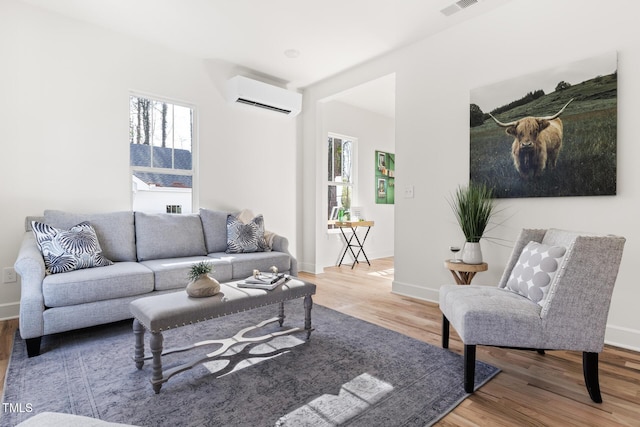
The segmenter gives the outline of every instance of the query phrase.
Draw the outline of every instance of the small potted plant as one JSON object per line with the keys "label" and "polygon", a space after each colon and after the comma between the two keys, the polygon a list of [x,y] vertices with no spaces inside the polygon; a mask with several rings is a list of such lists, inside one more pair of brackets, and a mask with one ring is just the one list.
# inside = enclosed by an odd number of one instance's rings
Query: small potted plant
{"label": "small potted plant", "polygon": [[187,294],[192,297],[206,297],[216,295],[220,290],[220,285],[218,281],[210,276],[209,273],[213,272],[213,264],[208,261],[201,261],[191,266],[188,275],[189,283],[186,288]]}
{"label": "small potted plant", "polygon": [[493,197],[493,190],[484,184],[476,184],[471,182],[467,187],[459,187],[450,202],[451,207],[460,226],[465,237],[465,244],[462,253],[463,262],[470,264],[478,264],[482,263],[482,255],[480,247],[480,240],[483,236],[490,221],[495,212],[495,205]]}

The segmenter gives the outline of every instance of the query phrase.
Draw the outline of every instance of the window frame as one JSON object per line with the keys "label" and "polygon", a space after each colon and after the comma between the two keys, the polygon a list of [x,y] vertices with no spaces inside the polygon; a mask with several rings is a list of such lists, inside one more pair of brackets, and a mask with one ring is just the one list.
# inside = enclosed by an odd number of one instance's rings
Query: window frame
{"label": "window frame", "polygon": [[[133,175],[134,171],[172,175],[191,176],[191,212],[183,209],[181,213],[185,214],[197,212],[199,208],[198,190],[199,186],[198,162],[199,156],[198,125],[198,109],[195,104],[188,102],[154,94],[136,91],[129,91],[128,96],[128,109],[129,121],[131,117],[131,97],[144,98],[152,101],[170,104],[181,107],[190,109],[192,114],[191,145],[191,169],[176,169],[174,152],[172,155],[172,163],[174,167],[170,168],[163,168],[151,166],[137,166],[131,165],[131,155],[129,149],[129,160],[130,204],[132,211],[134,202]],[[153,164],[153,150],[151,150],[151,164]],[[162,187],[171,192],[172,187]],[[128,138],[128,145],[131,145],[130,138]],[[171,147],[174,151],[176,147]]]}
{"label": "window frame", "polygon": [[[329,201],[328,196],[330,186],[351,187],[351,207],[358,206],[357,201],[358,188],[357,181],[358,165],[357,158],[358,138],[352,136],[341,134],[334,132],[327,132],[325,142],[325,149],[326,166],[324,174],[325,179],[324,192],[324,216],[327,223],[327,233],[332,234],[341,232],[338,229],[333,227],[330,222]],[[328,146],[329,138],[336,139],[340,139],[343,141],[350,141],[352,146],[351,151],[351,182],[347,183],[340,181],[331,181],[329,178],[329,161],[330,155]]]}

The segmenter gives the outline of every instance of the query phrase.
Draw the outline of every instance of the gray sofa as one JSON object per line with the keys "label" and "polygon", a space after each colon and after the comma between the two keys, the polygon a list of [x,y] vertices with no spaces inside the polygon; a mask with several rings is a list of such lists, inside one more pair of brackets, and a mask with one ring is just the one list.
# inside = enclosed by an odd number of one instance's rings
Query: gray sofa
{"label": "gray sofa", "polygon": [[[26,230],[14,268],[21,278],[21,293],[19,327],[21,337],[26,340],[29,358],[39,354],[42,336],[131,318],[129,303],[136,298],[185,289],[187,282],[187,272],[192,264],[204,260],[212,262],[215,270],[211,275],[221,282],[247,278],[255,268],[265,272],[273,265],[281,272],[297,275],[297,261],[288,251],[288,239],[274,234],[271,238],[271,251],[244,253],[227,253],[227,212],[200,209],[199,214],[178,215],[172,214],[149,214],[131,211],[90,214],[77,214],[53,210],[46,210],[43,217],[27,217]],[[67,229],[88,220],[94,229],[104,256],[113,261],[113,265],[82,269],[54,274],[46,274],[45,264],[31,227],[31,220],[40,221],[60,229]]]}

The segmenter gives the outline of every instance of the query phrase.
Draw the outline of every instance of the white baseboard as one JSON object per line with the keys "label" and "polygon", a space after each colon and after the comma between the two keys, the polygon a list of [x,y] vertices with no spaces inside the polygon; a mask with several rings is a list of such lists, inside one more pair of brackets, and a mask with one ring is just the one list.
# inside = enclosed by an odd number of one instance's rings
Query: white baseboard
{"label": "white baseboard", "polygon": [[[382,258],[385,258],[394,257],[394,252],[395,251],[392,250],[388,251],[384,251],[370,252],[372,253],[367,252],[367,257],[371,260]],[[364,257],[360,257],[359,259],[361,263]]]}
{"label": "white baseboard", "polygon": [[640,330],[611,325],[607,325],[605,336],[605,344],[623,348],[634,351],[640,352]]}
{"label": "white baseboard", "polygon": [[392,283],[392,293],[400,295],[432,302],[438,303],[439,299],[439,291],[434,289],[427,288],[408,283],[405,283],[394,280]]}
{"label": "white baseboard", "polygon": [[313,274],[318,274],[323,273],[322,268],[320,271],[316,271],[316,265],[313,263],[305,263],[299,262],[298,265],[298,271],[301,271]]}
{"label": "white baseboard", "polygon": [[5,320],[14,319],[19,317],[19,302],[12,303],[8,303],[0,304],[0,321]]}

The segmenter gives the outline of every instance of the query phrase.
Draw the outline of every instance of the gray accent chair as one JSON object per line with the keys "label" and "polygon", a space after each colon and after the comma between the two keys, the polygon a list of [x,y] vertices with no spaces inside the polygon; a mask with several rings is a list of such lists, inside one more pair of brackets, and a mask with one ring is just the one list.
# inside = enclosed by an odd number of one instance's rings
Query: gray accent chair
{"label": "gray accent chair", "polygon": [[[440,288],[440,308],[443,314],[442,335],[442,347],[448,348],[450,323],[456,329],[464,345],[464,386],[467,393],[474,392],[475,354],[477,345],[535,350],[542,354],[547,350],[583,351],[583,372],[587,389],[592,401],[602,403],[598,374],[598,354],[603,350],[606,325],[612,294],[622,256],[625,239],[619,236],[586,234],[554,229],[544,230],[525,229],[520,233],[498,286],[474,286],[446,285]],[[565,256],[559,261],[557,272],[551,282],[543,305],[510,289],[508,285],[513,271],[521,266],[520,258],[523,250],[531,242],[566,248]]]}

